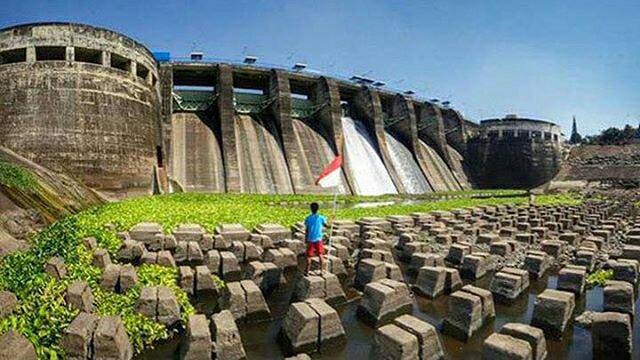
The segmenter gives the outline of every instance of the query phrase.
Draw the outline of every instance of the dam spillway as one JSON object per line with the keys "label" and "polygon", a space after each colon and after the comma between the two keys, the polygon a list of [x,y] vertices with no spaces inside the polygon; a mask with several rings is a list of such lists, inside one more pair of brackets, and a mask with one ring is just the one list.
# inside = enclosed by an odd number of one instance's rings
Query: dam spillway
{"label": "dam spillway", "polygon": [[[159,191],[170,191],[168,184],[178,183],[186,191],[282,193],[328,193],[334,191],[317,187],[314,182],[325,162],[344,151],[346,139],[340,104],[346,103],[370,133],[370,144],[376,153],[375,171],[384,174],[377,185],[368,184],[349,165],[359,166],[361,161],[352,151],[344,166],[340,193],[355,194],[390,192],[450,191],[476,187],[510,187],[529,188],[546,182],[556,174],[563,161],[561,149],[564,139],[561,129],[551,122],[513,116],[474,123],[446,103],[419,97],[410,91],[392,90],[380,82],[360,76],[338,78],[296,67],[250,63],[210,61],[205,58],[173,58],[167,53],[153,53],[140,42],[108,29],[76,23],[36,23],[0,28],[0,102],[11,106],[0,107],[0,144],[38,164],[67,173],[116,198],[149,192],[153,183],[160,183]],[[428,184],[427,188],[413,165],[400,165],[402,157],[415,160]],[[385,130],[403,144],[411,156],[386,139]],[[365,162],[371,160],[365,151]],[[190,95],[181,90],[194,90]]]}
{"label": "dam spillway", "polygon": [[413,157],[413,155],[407,147],[387,132],[385,132],[385,136],[389,149],[390,156],[394,166],[404,187],[406,192],[410,194],[417,194],[431,192],[432,190],[423,173]]}
{"label": "dam spillway", "polygon": [[348,162],[354,179],[354,193],[361,195],[371,195],[394,194],[398,192],[375,147],[373,139],[366,126],[363,122],[355,120],[347,116],[342,116],[342,127],[344,132],[346,161]]}
{"label": "dam spillway", "polygon": [[235,130],[238,158],[240,166],[240,173],[242,192],[269,194],[285,194],[294,193],[286,161],[282,149],[281,140],[277,134],[277,130],[272,120],[268,118],[242,114],[235,116]]}

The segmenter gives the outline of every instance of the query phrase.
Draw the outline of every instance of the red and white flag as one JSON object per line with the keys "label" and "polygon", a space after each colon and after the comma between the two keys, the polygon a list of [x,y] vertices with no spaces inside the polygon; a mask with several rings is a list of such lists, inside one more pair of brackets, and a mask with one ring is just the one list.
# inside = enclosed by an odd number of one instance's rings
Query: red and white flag
{"label": "red and white flag", "polygon": [[324,188],[334,187],[340,185],[341,181],[341,175],[342,155],[338,155],[327,165],[320,176],[316,180],[316,184]]}

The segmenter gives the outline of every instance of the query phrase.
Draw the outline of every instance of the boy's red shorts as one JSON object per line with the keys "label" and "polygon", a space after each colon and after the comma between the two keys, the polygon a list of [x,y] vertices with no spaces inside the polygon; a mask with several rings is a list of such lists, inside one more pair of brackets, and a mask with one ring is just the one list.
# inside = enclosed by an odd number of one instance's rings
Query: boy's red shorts
{"label": "boy's red shorts", "polygon": [[307,245],[307,249],[306,253],[308,257],[311,257],[317,255],[323,255],[324,251],[323,241],[318,241],[316,242],[308,242]]}

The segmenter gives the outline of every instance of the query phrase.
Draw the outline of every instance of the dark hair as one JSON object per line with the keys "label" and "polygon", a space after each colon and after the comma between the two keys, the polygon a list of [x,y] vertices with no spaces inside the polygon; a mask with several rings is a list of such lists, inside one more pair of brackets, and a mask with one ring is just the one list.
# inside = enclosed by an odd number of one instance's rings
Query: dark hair
{"label": "dark hair", "polygon": [[317,202],[312,202],[310,205],[311,212],[315,214],[315,212],[316,214],[319,208],[319,206]]}

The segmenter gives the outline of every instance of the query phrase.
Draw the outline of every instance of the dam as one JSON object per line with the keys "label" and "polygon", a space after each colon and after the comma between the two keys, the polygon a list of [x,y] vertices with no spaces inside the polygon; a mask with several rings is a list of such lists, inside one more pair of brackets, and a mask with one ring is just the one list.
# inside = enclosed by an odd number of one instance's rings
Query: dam
{"label": "dam", "polygon": [[[259,63],[210,61],[198,54],[188,58],[174,58],[168,53],[152,52],[142,44],[117,32],[89,25],[70,23],[33,23],[0,29],[0,103],[13,105],[0,107],[0,143],[16,153],[51,169],[68,173],[94,188],[118,198],[148,192],[152,186],[159,191],[222,192],[285,194],[337,193],[362,195],[411,194],[462,190],[481,187],[532,187],[547,181],[557,173],[562,159],[558,154],[563,137],[557,125],[547,138],[547,130],[530,129],[531,139],[508,135],[519,127],[535,124],[556,125],[542,120],[514,119],[499,126],[505,127],[504,137],[495,137],[497,121],[472,122],[446,103],[423,99],[410,91],[394,90],[365,77],[338,78],[306,70],[303,63],[291,68],[264,66]],[[315,184],[325,165],[339,154],[345,154],[340,183],[335,189],[325,189]],[[512,165],[522,170],[517,173],[503,174]]]}

